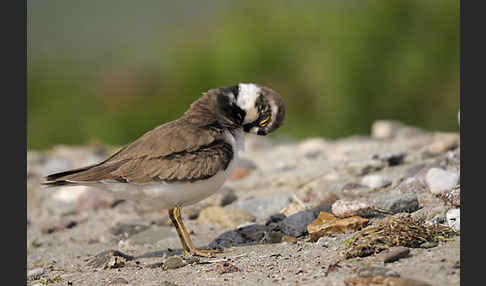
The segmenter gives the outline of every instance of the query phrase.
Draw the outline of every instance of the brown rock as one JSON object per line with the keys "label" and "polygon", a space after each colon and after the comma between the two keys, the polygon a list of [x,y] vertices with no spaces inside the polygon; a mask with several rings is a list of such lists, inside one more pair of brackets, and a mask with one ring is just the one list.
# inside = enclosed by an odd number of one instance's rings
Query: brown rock
{"label": "brown rock", "polygon": [[235,167],[232,172],[228,177],[228,180],[233,180],[231,181],[240,180],[246,177],[250,174],[250,170],[239,167]]}
{"label": "brown rock", "polygon": [[356,216],[340,219],[337,218],[332,214],[325,212],[321,212],[317,218],[310,224],[307,227],[308,232],[312,241],[317,241],[321,237],[329,233],[347,233],[356,231],[366,224],[370,220]]}
{"label": "brown rock", "polygon": [[408,256],[409,252],[410,252],[409,248],[401,246],[391,248],[387,251],[383,252],[378,255],[377,256],[377,260],[385,262],[383,263],[388,263],[396,261],[407,256]]}

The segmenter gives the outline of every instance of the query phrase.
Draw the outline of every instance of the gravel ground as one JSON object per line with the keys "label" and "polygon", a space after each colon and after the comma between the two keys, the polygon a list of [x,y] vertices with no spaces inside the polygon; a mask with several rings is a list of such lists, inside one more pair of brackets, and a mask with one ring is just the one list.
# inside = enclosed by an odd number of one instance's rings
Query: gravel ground
{"label": "gravel ground", "polygon": [[[175,229],[169,224],[166,211],[142,202],[124,201],[100,190],[82,187],[45,190],[41,188],[42,177],[49,173],[94,163],[103,159],[116,149],[103,146],[56,147],[45,152],[28,151],[27,175],[27,285],[358,285],[460,285],[460,219],[458,211],[460,207],[460,156],[459,133],[428,132],[392,121],[378,121],[373,124],[370,135],[330,140],[316,137],[297,142],[249,136],[246,143],[246,152],[231,178],[219,193],[182,211],[184,221],[196,246],[224,247],[224,251],[213,258],[192,258],[183,255]],[[368,225],[375,226],[386,219],[406,217],[420,218],[426,226],[446,226],[456,230],[457,234],[437,242],[427,242],[415,247],[402,248],[361,257],[343,258],[343,253],[350,240],[358,233],[358,229],[347,229],[347,233],[327,233],[312,242],[306,228],[320,213],[331,213],[340,219],[357,215],[369,219]],[[393,262],[382,262],[386,254]]]}

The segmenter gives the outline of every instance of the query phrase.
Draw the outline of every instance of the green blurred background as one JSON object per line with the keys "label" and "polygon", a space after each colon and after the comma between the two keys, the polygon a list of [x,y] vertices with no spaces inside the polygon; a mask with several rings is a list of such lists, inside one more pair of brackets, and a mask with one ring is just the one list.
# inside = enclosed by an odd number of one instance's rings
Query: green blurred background
{"label": "green blurred background", "polygon": [[157,125],[178,118],[202,92],[214,87],[230,85],[240,82],[253,82],[268,86],[280,93],[286,103],[287,115],[285,125],[274,135],[298,139],[313,136],[332,138],[369,133],[372,122],[378,119],[394,119],[430,130],[458,131],[457,112],[459,108],[459,1],[427,0],[395,1],[391,0],[261,1],[234,1],[86,0],[80,1],[45,0],[28,2],[27,149],[45,149],[57,144],[86,144],[94,140],[111,145],[124,145]]}

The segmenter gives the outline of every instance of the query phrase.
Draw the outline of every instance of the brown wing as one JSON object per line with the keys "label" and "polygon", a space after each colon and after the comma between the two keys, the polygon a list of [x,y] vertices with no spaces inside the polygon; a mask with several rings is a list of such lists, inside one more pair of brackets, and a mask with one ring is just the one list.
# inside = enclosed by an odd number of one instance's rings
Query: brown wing
{"label": "brown wing", "polygon": [[181,120],[176,120],[160,126],[148,132],[101,163],[80,169],[54,174],[47,177],[48,185],[61,185],[67,182],[86,182],[111,179],[126,182],[144,183],[153,180],[170,181],[187,180],[191,181],[209,177],[226,168],[233,155],[231,145],[222,141],[220,131],[215,129],[200,127]]}

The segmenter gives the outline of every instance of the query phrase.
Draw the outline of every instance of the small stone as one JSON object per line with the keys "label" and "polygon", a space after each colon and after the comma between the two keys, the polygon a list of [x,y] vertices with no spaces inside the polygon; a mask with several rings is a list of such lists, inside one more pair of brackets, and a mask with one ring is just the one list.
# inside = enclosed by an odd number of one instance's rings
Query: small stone
{"label": "small stone", "polygon": [[420,180],[414,177],[411,177],[407,178],[398,185],[395,189],[396,190],[400,193],[404,194],[409,193],[421,193],[425,192],[429,190],[427,186]]}
{"label": "small stone", "polygon": [[412,219],[417,220],[421,220],[428,221],[432,220],[444,222],[446,221],[446,213],[448,209],[447,207],[443,206],[431,207],[433,206],[426,206],[416,211],[411,214]]}
{"label": "small stone", "polygon": [[432,168],[428,170],[425,180],[428,186],[433,194],[439,194],[444,191],[449,190],[455,187],[459,182],[459,176],[457,173],[444,170],[437,168]]}
{"label": "small stone", "polygon": [[396,194],[388,195],[384,195],[374,198],[373,204],[376,209],[384,211],[394,213],[392,214],[403,212],[414,212],[419,208],[419,204],[417,195],[412,193],[402,194],[394,195]]}
{"label": "small stone", "polygon": [[326,212],[321,212],[317,218],[313,222],[307,226],[307,230],[310,236],[311,241],[316,241],[320,238],[324,236],[329,234],[340,233],[347,233],[356,231],[366,224],[370,220],[357,216],[342,218],[336,218],[333,214]]}
{"label": "small stone", "polygon": [[333,192],[327,192],[323,194],[320,199],[319,205],[331,205],[340,198]]}
{"label": "small stone", "polygon": [[282,233],[289,236],[295,237],[299,237],[304,235],[307,231],[307,225],[311,223],[317,216],[311,211],[302,211],[297,213],[296,213],[287,217],[278,224]]}
{"label": "small stone", "polygon": [[391,180],[383,176],[379,175],[368,175],[364,177],[363,178],[361,183],[366,186],[372,189],[377,189],[386,187],[392,184]]}
{"label": "small stone", "polygon": [[238,272],[239,270],[236,266],[228,262],[219,262],[216,264],[215,271],[219,274],[223,274],[227,273]]}
{"label": "small stone", "polygon": [[371,266],[369,267],[359,267],[357,273],[358,277],[401,277],[398,273],[393,270],[383,267],[377,267]]}
{"label": "small stone", "polygon": [[404,153],[392,153],[390,154],[378,154],[373,156],[372,159],[377,159],[382,161],[386,163],[388,167],[395,166],[402,164],[406,154]]}
{"label": "small stone", "polygon": [[371,215],[375,212],[370,202],[366,200],[358,200],[354,201],[342,200],[338,200],[332,204],[332,213],[337,217],[345,218],[343,217],[361,216],[366,217]]}
{"label": "small stone", "polygon": [[425,242],[420,245],[420,247],[426,249],[435,247],[439,244],[436,242],[430,241],[432,242]]}
{"label": "small stone", "polygon": [[245,211],[239,210],[233,210],[220,207],[210,207],[203,210],[199,215],[197,222],[201,224],[215,223],[226,229],[234,229],[240,225],[246,223],[255,221],[255,217],[249,213]]}
{"label": "small stone", "polygon": [[117,256],[112,256],[109,261],[105,264],[103,268],[106,269],[115,269],[124,267],[126,265],[126,261],[123,257]]}
{"label": "small stone", "polygon": [[459,145],[460,141],[460,139],[459,134],[455,133],[436,133],[438,134],[434,134],[433,142],[428,145],[426,150],[432,154],[440,154],[448,151],[455,148]]}
{"label": "small stone", "polygon": [[256,198],[252,198],[244,201],[237,201],[231,204],[226,206],[225,209],[235,209],[242,210],[248,212],[257,218],[264,219],[273,214],[279,212],[288,205],[291,201],[290,196],[286,195],[281,195],[277,196],[268,196]]}
{"label": "small stone", "polygon": [[392,285],[397,286],[431,286],[431,284],[419,280],[407,278],[400,278],[396,280],[396,282]]}
{"label": "small stone", "polygon": [[358,161],[354,161],[346,163],[344,166],[338,167],[338,169],[341,169],[349,174],[353,176],[360,176],[364,175],[381,170],[385,167],[385,163],[379,160],[371,159],[372,160]]}
{"label": "small stone", "polygon": [[110,228],[110,233],[116,236],[120,236],[126,238],[143,231],[149,228],[149,226],[141,224],[137,224],[133,223],[132,224],[128,223],[118,223],[118,224]]}
{"label": "small stone", "polygon": [[36,268],[29,270],[27,273],[27,279],[30,280],[38,280],[44,273],[44,269],[42,268]]}
{"label": "small stone", "polygon": [[212,249],[222,249],[234,246],[242,245],[242,244],[246,243],[247,240],[243,237],[243,235],[238,232],[234,230],[231,230],[224,232],[217,237],[209,244],[209,248]]}
{"label": "small stone", "polygon": [[178,256],[170,256],[163,262],[165,267],[167,267],[167,269],[176,269],[185,266],[186,264],[182,258]]}
{"label": "small stone", "polygon": [[399,247],[393,247],[388,250],[377,255],[377,260],[385,262],[383,263],[388,263],[396,261],[402,258],[407,257],[410,252],[409,248],[401,246],[397,246]]}
{"label": "small stone", "polygon": [[227,205],[229,205],[234,202],[238,199],[238,197],[233,189],[228,187],[224,187],[217,193],[221,194],[221,198],[219,202],[219,206],[223,207]]}
{"label": "small stone", "polygon": [[317,246],[320,247],[326,247],[326,249],[329,245],[329,238],[324,236],[320,238],[319,238],[316,243]]}
{"label": "small stone", "polygon": [[243,168],[239,167],[235,167],[227,179],[231,181],[235,181],[240,180],[246,177],[250,174],[250,170]]}
{"label": "small stone", "polygon": [[257,242],[257,243],[262,242],[267,235],[268,232],[273,230],[275,226],[269,226],[253,223],[252,224],[246,225],[237,229],[237,232],[244,238],[246,243],[250,243]]}
{"label": "small stone", "polygon": [[454,208],[456,209],[451,209],[446,213],[446,217],[449,227],[450,227],[457,231],[460,231],[460,209],[458,208]]}
{"label": "small stone", "polygon": [[59,223],[54,225],[50,225],[42,227],[41,232],[44,233],[50,234],[58,231],[62,231],[63,230],[72,228],[76,226],[77,224],[77,222],[72,220],[66,220],[68,221],[63,221]]}
{"label": "small stone", "polygon": [[92,259],[88,261],[87,265],[90,266],[97,268],[115,262],[113,258],[113,257],[117,257],[121,258],[125,261],[129,261],[134,259],[134,257],[129,255],[127,255],[119,251],[115,250],[108,250],[102,252],[98,254]]}
{"label": "small stone", "polygon": [[120,285],[124,285],[129,284],[129,282],[123,278],[119,277],[118,278],[114,278],[111,280],[110,281],[107,285],[112,286]]}
{"label": "small stone", "polygon": [[424,132],[421,129],[405,125],[400,122],[392,120],[377,120],[372,124],[371,129],[371,137],[379,139],[388,139],[396,137],[409,137],[414,135],[418,135]]}
{"label": "small stone", "polygon": [[277,213],[272,215],[266,220],[265,225],[268,225],[272,223],[277,223],[281,221],[286,218],[286,217],[287,216],[282,213]]}

